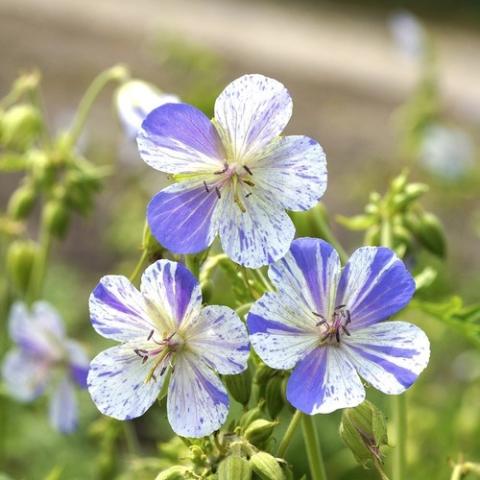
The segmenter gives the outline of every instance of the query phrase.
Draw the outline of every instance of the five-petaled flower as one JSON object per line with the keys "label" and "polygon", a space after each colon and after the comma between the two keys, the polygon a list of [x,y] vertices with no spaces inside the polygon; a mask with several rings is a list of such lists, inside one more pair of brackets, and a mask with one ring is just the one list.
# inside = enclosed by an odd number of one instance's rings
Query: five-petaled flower
{"label": "five-petaled flower", "polygon": [[211,121],[199,110],[187,104],[166,104],[152,111],[145,120],[137,138],[140,154],[146,163],[158,170],[175,176],[178,182],[159,192],[151,201],[147,210],[148,221],[153,234],[162,245],[175,253],[196,253],[210,246],[218,232],[224,250],[234,261],[248,267],[256,268],[280,259],[287,251],[294,237],[295,229],[285,210],[303,211],[313,207],[325,191],[327,182],[325,155],[320,145],[313,139],[303,136],[280,136],[292,114],[292,100],[284,86],[276,80],[255,74],[242,76],[228,85],[215,102],[215,118]]}
{"label": "five-petaled flower", "polygon": [[93,359],[88,377],[88,388],[94,402],[102,413],[123,420],[139,417],[151,406],[167,384],[169,376],[167,407],[169,423],[178,435],[189,437],[202,437],[220,428],[227,416],[229,402],[226,390],[215,372],[222,374],[238,374],[246,368],[249,351],[249,345],[247,329],[236,313],[226,306],[208,306],[202,309],[202,297],[199,283],[187,268],[176,262],[159,260],[146,269],[142,277],[140,292],[124,276],[107,276],[102,278],[90,297],[90,309],[92,324],[99,334],[122,343],[106,350]]}
{"label": "five-petaled flower", "polygon": [[54,388],[50,404],[50,423],[58,430],[64,433],[71,433],[77,426],[77,406],[74,388],[74,384],[86,389],[86,382],[89,365],[89,359],[80,344],[66,337],[64,326],[58,313],[51,305],[42,301],[33,304],[30,312],[24,303],[14,303],[9,318],[9,330],[16,347],[7,353],[2,369],[3,376],[7,390],[16,399],[23,402],[30,402],[43,393],[50,385]]}
{"label": "five-petaled flower", "polygon": [[294,241],[287,255],[269,268],[269,275],[278,292],[265,293],[253,306],[248,317],[251,345],[265,363],[275,369],[293,369],[287,385],[287,398],[292,405],[306,414],[328,413],[340,408],[357,406],[365,399],[365,390],[358,375],[379,390],[388,394],[400,394],[412,385],[429,360],[429,342],[424,332],[415,325],[401,321],[383,321],[400,310],[410,301],[415,289],[413,279],[403,264],[390,249],[379,247],[364,247],[356,250],[342,271],[337,253],[329,244],[319,239],[303,238]]}

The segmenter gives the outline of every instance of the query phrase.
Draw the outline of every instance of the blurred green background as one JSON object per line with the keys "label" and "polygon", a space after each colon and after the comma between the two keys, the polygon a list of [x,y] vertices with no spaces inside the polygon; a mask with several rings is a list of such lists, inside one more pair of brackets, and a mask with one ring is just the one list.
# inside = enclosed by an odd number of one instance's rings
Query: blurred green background
{"label": "blurred green background", "polygon": [[[211,114],[215,97],[229,81],[242,74],[256,72],[277,78],[287,86],[294,100],[294,114],[286,132],[310,135],[320,141],[327,154],[330,183],[324,200],[331,217],[361,213],[371,190],[385,191],[388,181],[408,163],[400,146],[404,136],[399,120],[399,108],[411,100],[421,77],[421,65],[402,54],[389,29],[390,16],[399,8],[407,8],[417,14],[430,35],[436,51],[436,71],[443,121],[465,131],[473,139],[475,168],[478,172],[478,141],[480,128],[480,5],[477,1],[391,2],[378,0],[330,2],[183,0],[120,2],[112,0],[0,0],[0,93],[7,92],[16,75],[36,67],[42,72],[43,97],[52,130],[60,130],[70,122],[81,95],[96,74],[119,61],[128,65],[134,77],[144,79]],[[87,297],[101,275],[108,273],[129,273],[138,258],[146,202],[166,182],[162,175],[143,164],[133,144],[125,139],[112,104],[112,91],[105,91],[97,103],[82,139],[82,150],[95,163],[115,165],[115,174],[108,180],[93,214],[86,218],[76,218],[64,244],[56,244],[47,282],[47,296],[64,316],[71,336],[82,339],[92,356],[106,345],[93,331],[88,320]],[[480,352],[461,335],[433,319],[411,313],[407,315],[425,329],[432,341],[432,363],[410,393],[409,479],[450,478],[449,460],[463,456],[480,462]],[[81,428],[67,438],[50,429],[42,400],[26,406],[10,402],[8,428],[0,434],[6,449],[6,470],[16,479],[97,479],[99,442],[90,425],[99,418],[86,392],[81,392]],[[477,173],[455,182],[447,181],[414,164],[410,178],[431,184],[425,203],[444,222],[449,244],[447,260],[428,296],[434,300],[443,300],[458,292],[469,304],[478,301],[480,289],[480,185]],[[343,447],[337,433],[340,413],[316,419],[331,479],[374,479],[376,474],[357,467],[350,452]],[[171,437],[171,430],[158,407],[134,423],[142,455],[157,455],[156,443]],[[297,437],[287,457],[295,464],[297,477],[306,472],[303,443]],[[344,229],[333,221],[333,229],[349,252],[361,244],[361,236]],[[121,471],[135,466],[131,448],[119,440],[116,453]],[[16,175],[0,175],[0,204],[2,211],[15,185]],[[372,390],[368,397],[388,412],[386,399]],[[220,292],[217,300],[233,304],[231,291]],[[154,478],[128,470],[124,478]]]}

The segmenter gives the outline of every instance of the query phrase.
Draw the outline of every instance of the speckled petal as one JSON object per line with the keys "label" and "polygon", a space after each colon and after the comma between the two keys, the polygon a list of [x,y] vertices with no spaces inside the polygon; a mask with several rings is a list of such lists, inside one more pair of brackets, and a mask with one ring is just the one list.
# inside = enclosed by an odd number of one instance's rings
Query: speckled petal
{"label": "speckled petal", "polygon": [[183,264],[167,260],[159,260],[147,268],[142,276],[141,285],[141,291],[143,295],[151,305],[155,307],[156,314],[156,319],[160,332],[166,331],[171,332],[176,329],[181,323],[192,315],[196,315],[200,311],[202,300],[202,294],[198,281],[193,275]]}
{"label": "speckled petal", "polygon": [[176,104],[167,104],[155,109],[148,114],[137,137],[139,152],[143,160],[152,167],[163,172],[173,174],[200,172],[211,172],[221,169],[225,162],[225,157],[219,136],[215,128],[207,116],[195,107],[181,103]]}
{"label": "speckled petal", "polygon": [[60,382],[56,389],[50,402],[49,415],[51,425],[57,430],[62,433],[72,433],[77,427],[78,416],[77,409],[77,404],[74,387],[68,378],[64,378]]}
{"label": "speckled petal", "polygon": [[228,396],[225,388],[216,374],[195,355],[186,353],[178,356],[169,387],[167,404],[168,418],[174,432],[179,436],[197,438],[209,435],[220,428],[226,420],[229,404]]}
{"label": "speckled petal", "polygon": [[269,143],[282,132],[291,117],[292,109],[292,100],[286,88],[279,81],[257,74],[248,74],[235,80],[227,86],[217,99],[215,105],[215,121],[226,150],[233,161],[243,161],[255,156]]}
{"label": "speckled petal", "polygon": [[68,355],[70,367],[70,371],[71,379],[81,388],[87,388],[87,378],[90,362],[90,360],[85,350],[81,344],[75,341],[67,340],[65,345]]}
{"label": "speckled petal", "polygon": [[94,328],[101,336],[119,341],[127,341],[142,337],[146,338],[154,326],[150,321],[145,301],[141,294],[125,276],[109,275],[102,278],[90,296],[89,303],[91,321]]}
{"label": "speckled petal", "polygon": [[262,158],[248,166],[252,171],[255,183],[270,194],[281,205],[287,209],[297,211],[307,210],[315,205],[325,192],[327,185],[327,171],[325,154],[321,146],[313,139],[303,136],[289,136],[278,139],[268,146],[267,150]]}
{"label": "speckled petal", "polygon": [[265,194],[258,189],[254,190],[251,196],[246,197],[242,194],[246,212],[243,212],[235,202],[233,188],[227,188],[221,191],[223,199],[219,216],[219,231],[222,247],[226,254],[234,261],[249,268],[257,268],[272,263],[286,254],[295,234],[294,225],[284,210],[278,205],[269,200]]}
{"label": "speckled petal", "polygon": [[358,406],[365,398],[365,390],[359,377],[354,367],[341,349],[335,347],[323,347],[315,349],[299,363],[293,371],[287,385],[287,399],[294,407],[305,413],[312,415],[320,413],[326,414],[342,408]]}
{"label": "speckled petal", "polygon": [[186,254],[197,253],[207,248],[213,241],[218,229],[218,222],[216,221],[215,210],[219,200],[215,189],[206,189],[203,183],[183,182],[169,186],[154,196],[147,208],[147,218],[152,233],[161,245],[173,252],[179,254]]}
{"label": "speckled petal", "polygon": [[194,318],[185,328],[189,349],[199,356],[221,374],[237,374],[246,369],[250,350],[247,329],[234,310],[224,306],[208,306],[201,310],[200,315]]}
{"label": "speckled petal", "polygon": [[349,330],[359,329],[383,320],[396,313],[408,304],[415,291],[415,283],[405,265],[395,254],[392,250],[382,247],[362,247],[354,252],[344,269],[342,273],[337,292],[337,305],[345,304],[350,312],[352,321]]}
{"label": "speckled petal", "polygon": [[134,351],[137,345],[130,343],[110,348],[102,352],[92,360],[87,382],[89,392],[98,409],[104,414],[120,420],[127,420],[141,416],[153,403],[157,397],[162,387],[166,371],[161,364],[155,371],[155,377],[149,381],[145,381],[155,361],[155,357],[145,363]]}
{"label": "speckled petal", "polygon": [[352,363],[363,378],[373,386],[384,393],[389,394],[399,394],[403,392],[413,384],[419,375],[427,366],[430,354],[429,340],[423,331],[415,325],[400,321],[389,321],[372,325],[368,327],[354,332],[351,337],[343,336],[346,351]]}

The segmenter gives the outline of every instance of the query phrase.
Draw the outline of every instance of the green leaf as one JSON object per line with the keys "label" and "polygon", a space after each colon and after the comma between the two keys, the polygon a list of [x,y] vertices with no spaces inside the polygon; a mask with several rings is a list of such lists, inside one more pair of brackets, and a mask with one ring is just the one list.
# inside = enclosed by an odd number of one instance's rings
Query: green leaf
{"label": "green leaf", "polygon": [[22,171],[26,169],[27,165],[26,159],[23,155],[12,153],[6,153],[0,156],[0,171],[5,172],[13,172]]}

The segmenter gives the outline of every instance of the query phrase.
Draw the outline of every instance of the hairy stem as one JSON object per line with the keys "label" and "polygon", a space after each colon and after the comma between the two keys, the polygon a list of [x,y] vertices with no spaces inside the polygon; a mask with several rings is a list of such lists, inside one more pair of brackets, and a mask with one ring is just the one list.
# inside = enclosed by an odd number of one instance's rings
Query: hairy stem
{"label": "hairy stem", "polygon": [[299,422],[301,418],[302,414],[299,410],[296,410],[294,414],[291,419],[283,438],[278,448],[277,453],[277,457],[284,457],[293,436],[297,428]]}
{"label": "hairy stem", "polygon": [[320,444],[313,420],[313,416],[301,414],[304,440],[310,469],[311,477],[312,480],[326,480],[327,478]]}

